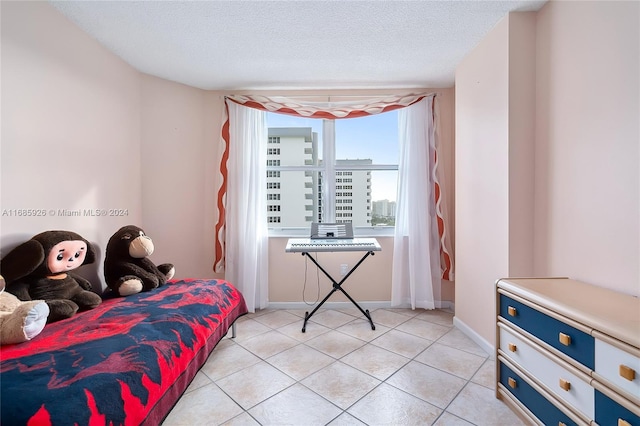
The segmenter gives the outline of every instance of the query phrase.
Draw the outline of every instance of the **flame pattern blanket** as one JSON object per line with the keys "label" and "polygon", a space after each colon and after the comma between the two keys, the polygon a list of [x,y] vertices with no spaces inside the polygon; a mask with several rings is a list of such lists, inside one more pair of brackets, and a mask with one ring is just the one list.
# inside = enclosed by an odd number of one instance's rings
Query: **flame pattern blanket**
{"label": "flame pattern blanket", "polygon": [[117,425],[160,424],[186,389],[213,349],[238,317],[248,312],[243,295],[230,283],[222,280],[191,280],[170,281],[155,290],[125,297],[107,298],[95,309],[79,313],[71,318],[47,325],[41,334],[28,342],[4,346],[0,350],[0,425]]}

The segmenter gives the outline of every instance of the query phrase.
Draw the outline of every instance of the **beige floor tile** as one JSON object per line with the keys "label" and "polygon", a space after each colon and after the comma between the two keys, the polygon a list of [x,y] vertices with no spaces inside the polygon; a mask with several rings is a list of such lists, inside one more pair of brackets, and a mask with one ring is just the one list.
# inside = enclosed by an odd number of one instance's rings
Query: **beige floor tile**
{"label": "beige floor tile", "polygon": [[255,322],[256,321],[271,328],[278,328],[291,323],[299,321],[300,318],[293,314],[283,310],[276,310],[255,318]]}
{"label": "beige floor tile", "polygon": [[434,424],[434,426],[473,426],[473,424],[466,421],[465,420],[446,412],[444,412],[438,419]]}
{"label": "beige floor tile", "polygon": [[451,404],[447,407],[447,411],[472,423],[478,426],[509,426],[526,425],[501,401],[496,398],[494,391],[485,387],[469,382]]}
{"label": "beige floor tile", "polygon": [[237,343],[243,347],[262,359],[265,359],[294,346],[300,344],[298,341],[282,334],[275,330],[270,330],[272,331],[255,336],[250,339],[245,340]]}
{"label": "beige floor tile", "polygon": [[306,333],[301,332],[305,314],[314,308],[289,310],[266,309],[240,317],[237,322],[237,335],[235,339],[225,337],[218,344],[165,421],[163,426],[212,425],[245,426],[300,425],[363,426],[392,425],[481,426],[523,425],[505,404],[495,398],[495,359],[453,325],[453,313],[442,310],[404,309],[391,308],[375,309],[371,313],[376,330],[372,330],[369,322],[355,306],[345,303],[341,309],[320,309],[307,324]]}
{"label": "beige floor tile", "polygon": [[406,426],[417,425],[428,425],[432,424],[442,411],[442,410],[420,399],[406,393],[392,386],[383,383],[352,406],[348,411],[352,415],[365,423],[369,425],[402,425]]}
{"label": "beige floor tile", "polygon": [[446,334],[452,328],[414,318],[411,319],[399,325],[394,329],[401,331],[426,339],[434,341]]}
{"label": "beige floor tile", "polygon": [[475,374],[487,358],[476,355],[454,348],[440,344],[436,342],[430,346],[416,357],[415,360],[447,372],[462,378],[468,380]]}
{"label": "beige floor tile", "polygon": [[340,312],[336,310],[331,310],[327,309],[325,310],[321,310],[315,313],[309,320],[318,324],[334,329],[343,325],[347,323],[355,320],[356,318],[350,315]]}
{"label": "beige floor tile", "polygon": [[248,409],[265,400],[295,383],[295,380],[263,361],[259,363],[251,366],[238,372],[216,381],[217,385],[239,405],[245,409]]}
{"label": "beige floor tile", "polygon": [[343,413],[326,426],[368,426],[345,411]]}
{"label": "beige floor tile", "polygon": [[340,409],[323,398],[300,384],[297,384],[283,391],[252,408],[249,412],[261,425],[293,425],[297,426],[302,425],[308,426],[319,425],[324,425],[342,413]]}
{"label": "beige floor tile", "polygon": [[374,324],[380,324],[392,328],[397,326],[405,322],[409,319],[407,315],[401,314],[388,309],[377,309],[371,313],[375,319]]}
{"label": "beige floor tile", "polygon": [[355,319],[355,320],[337,328],[336,330],[365,341],[370,341],[380,336],[391,329],[383,325],[376,324],[374,319],[375,330],[372,330],[371,325],[368,319],[364,318],[365,319]]}
{"label": "beige floor tile", "polygon": [[410,359],[374,345],[368,344],[341,358],[342,362],[373,376],[381,380],[385,380],[404,365],[410,361]]}
{"label": "beige floor tile", "polygon": [[449,404],[465,385],[466,381],[456,376],[436,369],[415,361],[411,361],[392,376],[385,382],[389,384],[426,401],[440,408],[444,408]]}
{"label": "beige floor tile", "polygon": [[331,329],[313,322],[308,322],[305,332],[302,332],[303,323],[304,319],[302,318],[297,321],[279,328],[278,329],[279,332],[292,338],[300,342],[305,342],[331,330]]}
{"label": "beige floor tile", "polygon": [[343,409],[346,409],[377,386],[380,381],[352,367],[338,361],[322,369],[303,380],[301,383],[334,404]]}
{"label": "beige floor tile", "polygon": [[461,331],[458,329],[454,328],[447,333],[438,340],[438,343],[453,347],[462,350],[484,357],[489,355],[479,346],[468,337]]}
{"label": "beige floor tile", "polygon": [[178,402],[163,422],[163,426],[190,426],[220,424],[242,413],[243,409],[214,384],[209,384],[184,395]]}
{"label": "beige floor tile", "polygon": [[205,375],[202,371],[198,371],[198,372],[194,378],[185,391],[185,394],[207,385],[213,383],[211,379]]}
{"label": "beige floor tile", "polygon": [[237,330],[237,337],[233,340],[237,343],[244,341],[261,334],[271,331],[271,328],[266,326],[255,320],[250,318],[243,321],[238,321],[236,326]]}
{"label": "beige floor tile", "polygon": [[267,362],[296,380],[301,380],[313,373],[321,369],[334,362],[335,359],[317,350],[303,344],[301,344],[284,351],[267,359]]}
{"label": "beige floor tile", "polygon": [[261,361],[261,359],[238,344],[234,344],[222,348],[218,347],[214,349],[207,361],[203,366],[200,371],[212,380],[217,380],[255,364]]}
{"label": "beige floor tile", "polygon": [[334,330],[332,330],[306,342],[307,345],[316,349],[334,358],[338,359],[366,344],[366,342],[344,334]]}
{"label": "beige floor tile", "polygon": [[433,343],[433,341],[426,339],[393,329],[374,340],[370,343],[409,358],[413,358]]}
{"label": "beige floor tile", "polygon": [[452,312],[436,309],[434,310],[423,310],[414,318],[426,321],[449,327],[453,327],[453,318],[454,316]]}
{"label": "beige floor tile", "polygon": [[[285,311],[297,316],[298,317],[304,319],[306,310],[302,309],[287,309]],[[312,307],[311,307],[312,309],[314,308]]]}
{"label": "beige floor tile", "polygon": [[476,373],[472,378],[471,381],[475,383],[486,387],[495,390],[496,384],[496,369],[495,360],[491,359],[487,359],[480,369]]}
{"label": "beige floor tile", "polygon": [[221,424],[221,426],[259,426],[261,425],[246,412],[243,413],[233,418],[228,421]]}
{"label": "beige floor tile", "polygon": [[[348,307],[336,309],[335,310],[352,316],[355,318],[359,318],[366,319],[365,315],[354,305],[350,302],[346,302],[346,306],[348,306]],[[366,308],[362,306],[360,307],[366,310]]]}
{"label": "beige floor tile", "polygon": [[419,310],[412,309],[408,308],[385,308],[388,310],[405,316],[409,318],[412,318],[416,316],[419,312]]}

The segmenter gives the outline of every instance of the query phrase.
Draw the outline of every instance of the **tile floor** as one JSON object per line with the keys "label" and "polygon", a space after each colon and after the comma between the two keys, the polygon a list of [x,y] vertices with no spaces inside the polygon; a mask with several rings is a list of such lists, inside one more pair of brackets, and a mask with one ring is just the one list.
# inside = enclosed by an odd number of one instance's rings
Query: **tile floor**
{"label": "tile floor", "polygon": [[214,350],[185,393],[165,420],[163,426],[222,425],[452,425],[520,425],[524,424],[503,403],[495,398],[494,359],[453,326],[453,313],[441,310],[378,309],[370,312],[377,330],[373,331],[364,316],[354,307],[350,309],[320,309],[307,323],[306,333],[301,332],[305,310],[266,310],[244,316],[237,321],[237,338],[225,337]]}

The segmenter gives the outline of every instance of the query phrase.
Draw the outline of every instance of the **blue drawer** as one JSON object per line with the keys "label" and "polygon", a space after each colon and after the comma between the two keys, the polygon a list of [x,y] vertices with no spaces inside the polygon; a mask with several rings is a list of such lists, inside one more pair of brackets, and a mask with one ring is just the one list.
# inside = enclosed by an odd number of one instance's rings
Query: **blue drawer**
{"label": "blue drawer", "polygon": [[[499,382],[503,384],[508,391],[524,405],[545,425],[558,425],[562,423],[566,425],[578,425],[554,405],[541,395],[530,385],[511,369],[501,362],[500,363],[499,375],[500,374]],[[516,381],[509,384],[510,378]]]}
{"label": "blue drawer", "polygon": [[595,389],[595,420],[599,426],[617,426],[625,423],[619,423],[619,419],[626,421],[629,424],[633,426],[640,426],[640,417],[624,407],[620,405],[602,393]]}
{"label": "blue drawer", "polygon": [[[514,300],[503,294],[500,294],[499,302],[500,304],[499,312],[501,317],[523,329],[585,366],[592,370],[595,368],[595,341],[592,336],[544,314],[524,304]],[[560,332],[569,337],[570,341],[567,346],[559,341]]]}

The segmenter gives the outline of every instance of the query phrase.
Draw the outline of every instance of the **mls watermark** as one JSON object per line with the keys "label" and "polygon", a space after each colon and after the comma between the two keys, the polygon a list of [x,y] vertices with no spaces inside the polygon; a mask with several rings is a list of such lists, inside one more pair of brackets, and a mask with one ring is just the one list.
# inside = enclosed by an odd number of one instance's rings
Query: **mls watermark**
{"label": "mls watermark", "polygon": [[122,217],[130,215],[128,209],[116,208],[112,208],[104,209],[100,208],[76,209],[39,209],[26,208],[22,209],[2,209],[2,217]]}

